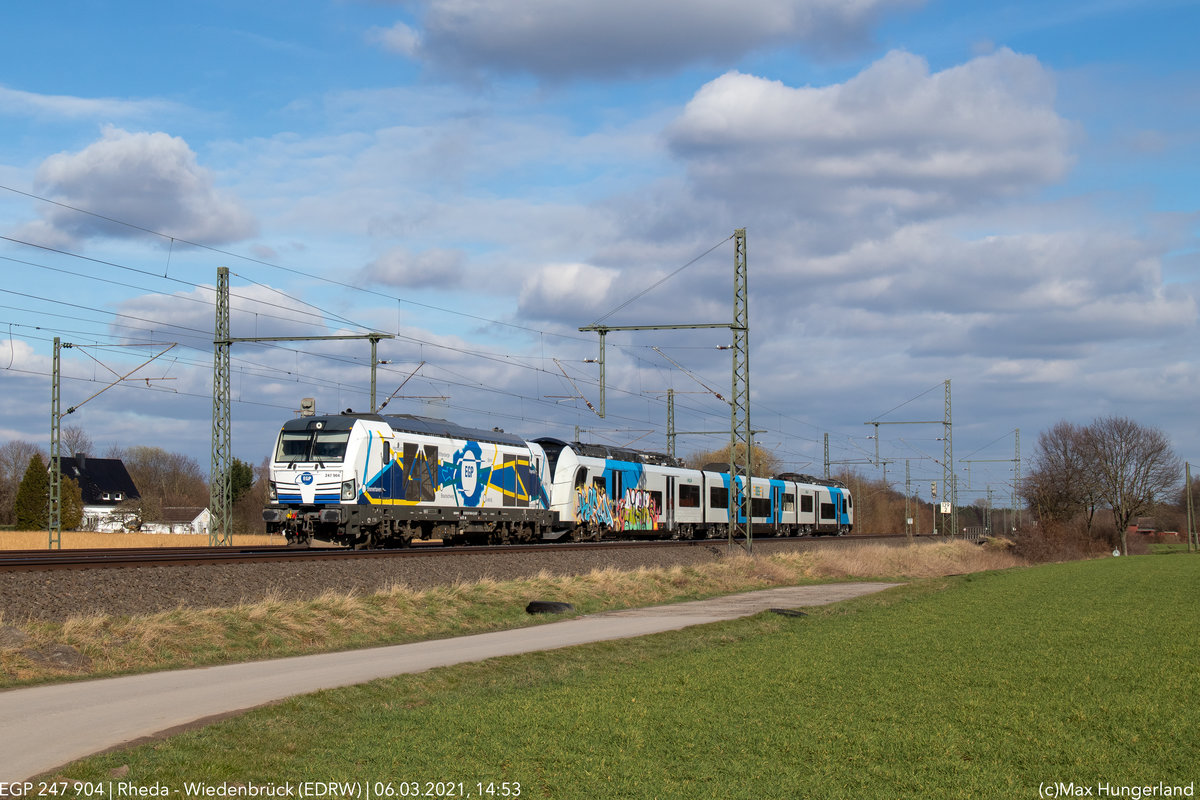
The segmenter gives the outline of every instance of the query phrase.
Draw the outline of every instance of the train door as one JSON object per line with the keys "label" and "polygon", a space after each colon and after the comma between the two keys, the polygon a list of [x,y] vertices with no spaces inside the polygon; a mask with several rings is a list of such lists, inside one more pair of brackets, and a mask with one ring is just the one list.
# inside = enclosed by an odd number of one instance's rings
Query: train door
{"label": "train door", "polygon": [[782,500],[782,485],[777,484],[773,481],[770,488],[770,523],[775,534],[778,534],[781,520]]}
{"label": "train door", "polygon": [[544,494],[543,489],[542,457],[539,455],[534,455],[532,461],[532,476],[530,480],[530,484],[526,489],[530,502],[537,507],[544,507],[541,499]]}
{"label": "train door", "polygon": [[675,509],[676,487],[676,476],[668,476],[665,495],[665,507],[663,512],[666,529],[672,532],[675,528]]}
{"label": "train door", "polygon": [[[609,469],[608,472],[610,476],[609,481],[609,501],[613,505],[614,509],[618,507],[618,503],[624,498],[623,473],[618,469]],[[617,524],[616,521],[617,514],[614,513],[614,522],[619,528],[623,528],[623,525]]]}

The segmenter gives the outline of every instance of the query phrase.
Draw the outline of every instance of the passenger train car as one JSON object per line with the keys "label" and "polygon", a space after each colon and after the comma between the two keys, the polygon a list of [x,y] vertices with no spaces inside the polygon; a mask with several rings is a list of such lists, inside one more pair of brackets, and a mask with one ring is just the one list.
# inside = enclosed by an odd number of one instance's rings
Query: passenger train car
{"label": "passenger train car", "polygon": [[[438,539],[447,544],[476,544],[616,538],[700,538],[723,535],[732,510],[744,524],[743,482],[732,488],[729,473],[721,464],[694,471],[663,454],[546,438],[529,441],[501,432],[465,428],[443,420],[406,415],[349,414],[302,417],[284,423],[271,461],[270,504],[262,513],[269,532],[282,532],[291,544],[358,548],[406,546],[414,540]],[[752,534],[756,535],[845,534],[853,528],[852,494],[839,482],[791,474],[750,480]]]}

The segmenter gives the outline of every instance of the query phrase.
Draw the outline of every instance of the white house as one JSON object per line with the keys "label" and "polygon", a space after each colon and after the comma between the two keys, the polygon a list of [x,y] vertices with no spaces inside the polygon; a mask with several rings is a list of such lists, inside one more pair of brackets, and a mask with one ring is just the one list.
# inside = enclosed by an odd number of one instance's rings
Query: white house
{"label": "white house", "polygon": [[206,534],[210,532],[210,525],[211,515],[209,509],[194,507],[165,507],[158,519],[143,522],[139,531],[146,533],[187,534]]}
{"label": "white house", "polygon": [[79,485],[83,502],[83,519],[80,527],[84,530],[111,532],[125,530],[125,523],[129,515],[118,511],[118,507],[129,508],[130,502],[140,499],[140,494],[121,459],[94,458],[78,452],[72,457],[60,457],[60,475],[73,479]]}

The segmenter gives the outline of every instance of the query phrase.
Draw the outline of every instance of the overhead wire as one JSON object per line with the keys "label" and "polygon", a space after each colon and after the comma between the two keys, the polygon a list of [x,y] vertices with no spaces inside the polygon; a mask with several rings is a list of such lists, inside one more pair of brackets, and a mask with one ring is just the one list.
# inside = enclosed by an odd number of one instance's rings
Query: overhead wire
{"label": "overhead wire", "polygon": [[[212,287],[169,276],[172,256],[177,243],[291,274],[417,307],[521,331],[535,333],[542,337],[551,336],[571,341],[593,341],[588,337],[540,329],[413,300],[354,283],[339,280],[209,245],[184,239],[38,195],[1,184],[0,189],[166,240],[168,244],[167,265],[162,275],[152,271],[20,240],[9,236],[0,236],[6,241],[129,271],[199,289],[214,291]],[[538,374],[555,374],[542,366],[526,363],[520,355],[490,353],[483,350],[444,344],[401,334],[397,328],[396,339],[409,342],[531,370]],[[342,316],[327,311],[239,273],[234,273],[249,283],[316,310],[320,315],[297,311],[295,307],[275,304],[231,292],[231,297],[287,311],[302,316],[312,316],[324,321],[332,320],[363,329],[368,327]],[[597,323],[609,318],[699,261],[731,239],[731,234],[599,318]],[[111,313],[116,318],[123,318],[180,331],[188,331],[199,336],[209,336],[212,332],[157,320],[151,320],[128,314],[89,309],[101,313]],[[156,292],[148,287],[137,286],[55,267],[27,262],[7,257],[0,257],[7,260],[96,280],[145,292]],[[295,350],[272,343],[262,343],[287,352],[299,352],[346,363],[356,363],[355,359]],[[36,298],[43,301],[83,309],[88,307],[47,298]],[[295,318],[263,313],[263,317],[291,322],[303,322]],[[610,386],[610,391],[632,396],[645,394]],[[512,397],[541,403],[541,398],[531,398],[514,393],[507,393]],[[35,297],[26,293],[0,289],[16,296]],[[691,409],[692,413],[708,416],[717,416],[699,409]],[[666,349],[702,349],[707,348],[680,346]],[[629,348],[646,349],[641,345],[623,345]],[[807,425],[812,424],[790,417],[794,421]],[[197,298],[184,297],[197,302],[205,302]],[[139,331],[137,326],[125,326]],[[489,387],[476,381],[477,386]],[[268,370],[265,365],[255,365]]]}

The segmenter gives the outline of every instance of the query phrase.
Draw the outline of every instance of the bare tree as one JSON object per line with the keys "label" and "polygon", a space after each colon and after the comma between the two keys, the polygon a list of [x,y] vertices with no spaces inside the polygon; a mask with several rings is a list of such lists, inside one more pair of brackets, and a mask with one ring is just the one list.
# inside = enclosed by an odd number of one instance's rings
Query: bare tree
{"label": "bare tree", "polygon": [[66,426],[61,429],[60,436],[60,455],[65,456],[73,456],[80,453],[87,454],[92,454],[93,442],[83,429],[77,426]]}
{"label": "bare tree", "polygon": [[0,446],[0,524],[13,524],[15,520],[14,505],[17,491],[31,458],[36,454],[41,453],[41,449],[35,444],[20,440],[12,440]]}
{"label": "bare tree", "polygon": [[[774,453],[754,444],[751,451],[752,460],[751,469],[754,476],[772,477],[780,472],[780,461]],[[693,453],[685,459],[685,463],[696,469],[702,469],[709,464],[720,464],[725,472],[730,462],[730,445],[720,449],[711,451],[702,451]],[[739,443],[736,452],[739,464],[744,457],[744,445]]]}
{"label": "bare tree", "polygon": [[1149,511],[1179,484],[1181,463],[1174,453],[1165,434],[1156,428],[1147,428],[1125,417],[1105,417],[1097,420],[1087,427],[1083,443],[1089,467],[1095,470],[1096,491],[1099,499],[1111,509],[1123,552],[1127,552],[1127,530],[1130,522],[1138,515]]}
{"label": "bare tree", "polygon": [[1088,428],[1062,421],[1039,435],[1029,474],[1019,490],[1039,520],[1051,525],[1067,523],[1082,518],[1090,535],[1098,500],[1095,468],[1088,462],[1092,454],[1085,445]]}
{"label": "bare tree", "polygon": [[159,511],[164,507],[181,506],[203,506],[207,504],[209,493],[203,470],[195,460],[183,454],[172,453],[157,447],[138,446],[124,449],[109,457],[117,457],[122,459],[147,508]]}

